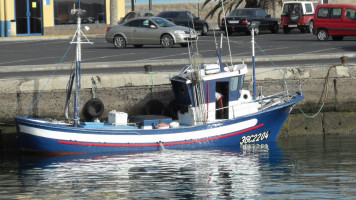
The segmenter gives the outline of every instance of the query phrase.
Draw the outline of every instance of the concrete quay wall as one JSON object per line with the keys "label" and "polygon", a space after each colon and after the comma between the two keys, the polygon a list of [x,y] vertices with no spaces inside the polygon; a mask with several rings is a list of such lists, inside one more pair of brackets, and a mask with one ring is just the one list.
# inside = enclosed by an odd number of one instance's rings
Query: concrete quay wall
{"label": "concrete quay wall", "polygon": [[[282,68],[278,71],[273,68],[256,68],[256,74],[258,94],[261,90],[264,96],[280,91],[285,83],[292,84],[300,82],[306,99],[295,107],[282,129],[281,136],[288,136],[318,134],[340,134],[356,132],[356,65],[342,65],[330,67],[288,67]],[[114,110],[126,112],[130,115],[143,114],[145,104],[152,99],[158,99],[167,107],[174,97],[169,79],[178,72],[154,72],[150,74],[140,73],[82,75],[82,88],[80,92],[80,102],[81,108],[92,96],[92,77],[95,81],[95,96],[103,101],[105,108],[102,120],[106,120],[109,111]],[[2,110],[0,117],[0,123],[13,124],[13,116],[24,116],[29,113],[29,117],[35,117],[64,119],[64,106],[66,98],[66,89],[69,76],[57,76],[52,78],[46,77],[30,77],[22,79],[6,79],[2,80],[0,103]],[[245,86],[251,88],[251,70],[245,79]],[[312,118],[304,116],[317,114],[323,104],[323,107],[318,115]],[[287,80],[283,80],[283,75]]]}

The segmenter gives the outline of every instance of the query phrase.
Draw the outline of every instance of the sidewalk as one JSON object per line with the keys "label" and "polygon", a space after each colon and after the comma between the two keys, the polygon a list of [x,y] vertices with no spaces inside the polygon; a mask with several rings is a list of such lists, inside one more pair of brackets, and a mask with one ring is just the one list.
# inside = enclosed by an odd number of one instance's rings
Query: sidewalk
{"label": "sidewalk", "polygon": [[[43,35],[39,36],[24,36],[6,37],[0,37],[0,42],[17,41],[26,40],[30,41],[31,40],[49,40],[66,39],[70,39],[74,36],[72,35],[56,35],[46,36]],[[89,38],[104,38],[105,36],[104,34],[98,35],[93,35],[87,34],[89,35],[85,35]]]}

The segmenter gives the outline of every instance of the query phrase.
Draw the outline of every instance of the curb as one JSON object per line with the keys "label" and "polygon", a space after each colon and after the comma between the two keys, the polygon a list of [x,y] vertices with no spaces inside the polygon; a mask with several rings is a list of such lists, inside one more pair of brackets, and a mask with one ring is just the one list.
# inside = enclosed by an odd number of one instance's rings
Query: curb
{"label": "curb", "polygon": [[[142,67],[145,65],[167,66],[172,65],[185,65],[190,64],[189,59],[169,59],[165,60],[148,60],[111,62],[82,63],[82,69],[110,68],[136,67]],[[294,55],[281,55],[265,57],[261,56],[255,58],[256,62],[285,61],[309,60],[328,59],[336,59],[346,56],[350,58],[356,58],[356,53],[352,53],[344,54],[338,53],[340,54],[320,54],[312,55],[308,54]],[[59,64],[32,65],[6,66],[0,66],[0,72],[5,73],[40,71],[66,70],[70,70],[72,67],[72,63],[63,63]],[[232,59],[232,62],[239,63],[243,60],[245,62],[252,62],[252,58],[247,56],[240,56]],[[209,64],[216,63],[218,58],[212,57],[208,58],[204,58],[204,63]],[[225,63],[230,63],[231,59],[228,57],[222,57],[222,61]]]}

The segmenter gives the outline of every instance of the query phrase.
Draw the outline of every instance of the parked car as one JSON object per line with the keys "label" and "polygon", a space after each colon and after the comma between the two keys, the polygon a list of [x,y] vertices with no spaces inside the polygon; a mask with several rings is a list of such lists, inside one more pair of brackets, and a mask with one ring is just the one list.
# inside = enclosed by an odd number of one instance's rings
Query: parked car
{"label": "parked car", "polygon": [[134,19],[141,17],[146,17],[155,16],[153,12],[151,11],[132,11],[128,13],[118,22],[118,24],[126,22],[131,20]]}
{"label": "parked car", "polygon": [[314,26],[313,33],[317,36],[318,40],[325,41],[323,40],[328,40],[329,36],[332,36],[332,39],[338,41],[343,40],[344,36],[356,36],[356,5],[336,4],[323,4],[318,6],[314,18]]}
{"label": "parked car", "polygon": [[184,26],[188,27],[193,28],[197,31],[201,33],[201,35],[206,35],[209,29],[209,27],[208,23],[204,20],[200,19],[200,18],[195,16],[195,15],[188,11],[164,11],[160,13],[156,16],[161,17],[167,19],[178,25]]}
{"label": "parked car", "polygon": [[259,31],[262,30],[269,30],[273,33],[278,33],[278,20],[274,18],[273,18],[262,9],[260,8],[240,8],[233,10],[226,18],[226,23],[224,18],[223,20],[222,18],[220,29],[225,32],[225,36],[226,34],[230,35],[234,32],[245,32],[246,34],[250,34],[251,30],[250,25],[251,21],[259,21],[260,23],[259,27],[260,28],[256,29],[255,34],[258,35]]}
{"label": "parked car", "polygon": [[105,37],[107,42],[113,43],[116,48],[124,48],[128,45],[132,45],[138,49],[144,45],[161,45],[164,47],[171,47],[175,44],[179,44],[184,47],[188,46],[188,42],[196,41],[197,37],[197,34],[195,30],[187,27],[179,26],[163,18],[157,17],[146,17],[142,18],[135,19],[118,25],[112,26],[107,28]]}
{"label": "parked car", "polygon": [[311,33],[313,26],[313,21],[315,10],[316,5],[317,7],[317,3],[309,1],[287,1],[289,2],[284,2],[282,8],[281,21],[281,25],[283,28],[284,33],[286,34],[290,33],[292,29],[297,28],[303,33],[307,32]]}

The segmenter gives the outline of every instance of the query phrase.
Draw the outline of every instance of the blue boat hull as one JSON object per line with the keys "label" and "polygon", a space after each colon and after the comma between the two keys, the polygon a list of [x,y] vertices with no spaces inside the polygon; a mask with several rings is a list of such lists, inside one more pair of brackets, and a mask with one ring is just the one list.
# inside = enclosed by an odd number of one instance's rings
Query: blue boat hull
{"label": "blue boat hull", "polygon": [[20,147],[24,150],[58,154],[73,154],[96,153],[121,152],[138,152],[151,151],[163,149],[182,149],[186,150],[193,149],[235,146],[238,146],[249,143],[265,143],[275,141],[281,128],[288,116],[294,105],[303,99],[303,96],[296,96],[291,101],[247,116],[195,126],[179,128],[145,130],[137,129],[133,130],[101,129],[94,129],[75,127],[63,124],[58,124],[50,123],[37,119],[21,117],[15,117]]}

